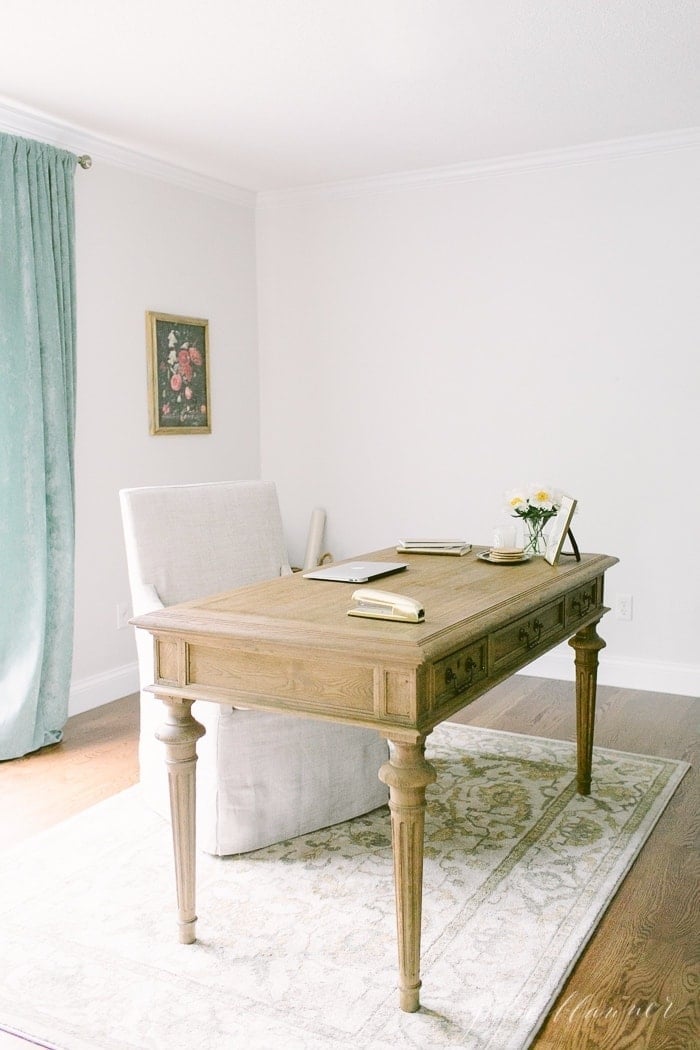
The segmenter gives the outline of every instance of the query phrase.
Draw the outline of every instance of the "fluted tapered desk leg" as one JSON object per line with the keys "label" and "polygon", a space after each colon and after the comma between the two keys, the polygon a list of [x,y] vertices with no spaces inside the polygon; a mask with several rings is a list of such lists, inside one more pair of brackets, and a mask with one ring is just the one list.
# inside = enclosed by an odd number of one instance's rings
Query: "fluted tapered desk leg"
{"label": "fluted tapered desk leg", "polygon": [[436,779],[435,769],[424,758],[425,737],[414,744],[391,740],[391,759],[380,768],[379,777],[390,788],[390,800],[398,943],[400,1008],[408,1013],[419,1010],[420,963],[425,800],[425,788]]}
{"label": "fluted tapered desk leg", "polygon": [[577,791],[583,795],[590,795],[591,791],[592,758],[597,682],[598,653],[607,643],[596,632],[597,623],[592,623],[581,630],[567,643],[575,649],[576,685],[577,755]]}
{"label": "fluted tapered desk leg", "polygon": [[192,701],[165,697],[163,701],[166,709],[165,722],[156,735],[165,745],[169,785],[178,911],[179,937],[180,943],[193,943],[196,938],[195,894],[196,890],[196,813],[195,809],[196,777],[196,742],[205,732],[204,727],[194,719],[191,713]]}

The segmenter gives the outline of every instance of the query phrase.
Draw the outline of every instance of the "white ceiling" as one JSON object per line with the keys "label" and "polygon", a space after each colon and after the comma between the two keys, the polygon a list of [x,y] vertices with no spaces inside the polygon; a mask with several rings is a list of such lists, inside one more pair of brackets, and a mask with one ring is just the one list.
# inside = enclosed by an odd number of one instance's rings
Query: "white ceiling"
{"label": "white ceiling", "polygon": [[700,126],[700,0],[199,0],[2,0],[2,57],[0,61],[0,102],[80,129],[100,139],[244,189],[265,191],[475,162],[512,155]]}

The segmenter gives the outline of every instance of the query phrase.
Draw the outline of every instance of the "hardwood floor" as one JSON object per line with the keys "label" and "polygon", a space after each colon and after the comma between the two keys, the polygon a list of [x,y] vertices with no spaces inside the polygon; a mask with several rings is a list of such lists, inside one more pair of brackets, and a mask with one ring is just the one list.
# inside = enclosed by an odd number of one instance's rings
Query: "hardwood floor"
{"label": "hardwood floor", "polygon": [[[700,742],[700,699],[638,691],[598,687],[595,744],[624,751],[683,759],[692,765],[627,876],[564,987],[547,1020],[532,1046],[539,1050],[692,1050],[700,1045],[700,951],[700,824],[698,805]],[[516,676],[460,713],[456,721],[551,738],[575,739],[573,687],[561,682]]]}
{"label": "hardwood floor", "polygon": [[136,783],[138,776],[137,751],[138,719],[138,697],[134,695],[71,718],[65,728],[63,741],[16,760],[0,762],[0,797],[3,803],[0,818],[0,842],[5,847],[20,841]]}
{"label": "hardwood floor", "polygon": [[[700,1045],[699,878],[700,817],[698,812],[700,699],[599,687],[595,742],[598,746],[683,759],[693,764],[574,968],[548,1018],[532,1046],[537,1050],[691,1050]],[[133,784],[137,778],[136,744],[138,725],[137,697],[130,697],[68,720],[63,742],[24,758],[0,764],[0,841],[7,847]],[[455,717],[455,721],[551,738],[575,739],[573,685],[518,675],[491,691]],[[0,1032],[0,1050],[29,1050],[30,1044]]]}

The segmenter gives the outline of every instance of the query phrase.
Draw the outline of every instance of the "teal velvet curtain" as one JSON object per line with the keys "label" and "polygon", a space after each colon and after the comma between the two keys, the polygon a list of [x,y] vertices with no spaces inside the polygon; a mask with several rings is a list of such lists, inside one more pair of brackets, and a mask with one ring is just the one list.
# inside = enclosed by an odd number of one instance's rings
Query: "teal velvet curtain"
{"label": "teal velvet curtain", "polygon": [[67,716],[72,660],[74,571],[74,493],[73,460],[75,417],[74,155],[41,143],[0,133],[0,760],[16,757],[60,740]]}

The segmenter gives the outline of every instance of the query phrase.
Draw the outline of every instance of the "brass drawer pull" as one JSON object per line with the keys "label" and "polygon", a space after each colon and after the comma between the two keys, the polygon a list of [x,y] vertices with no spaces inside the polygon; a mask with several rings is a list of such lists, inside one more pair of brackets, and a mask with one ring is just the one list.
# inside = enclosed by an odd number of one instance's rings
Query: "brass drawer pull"
{"label": "brass drawer pull", "polygon": [[584,616],[588,611],[593,603],[593,599],[589,593],[584,593],[581,599],[575,597],[572,601],[572,607],[576,616],[580,618]]}
{"label": "brass drawer pull", "polygon": [[[465,680],[460,684],[458,681],[458,677],[451,667],[446,667],[444,676],[446,686],[454,688],[455,694],[470,687],[474,680],[474,674],[477,668],[475,661],[470,657],[465,660]],[[459,667],[459,661],[457,666]]]}
{"label": "brass drawer pull", "polygon": [[529,621],[526,627],[521,628],[519,632],[519,641],[525,643],[528,650],[532,649],[539,643],[543,628],[543,624],[537,617],[532,623],[532,631],[534,632],[531,636],[530,623]]}

